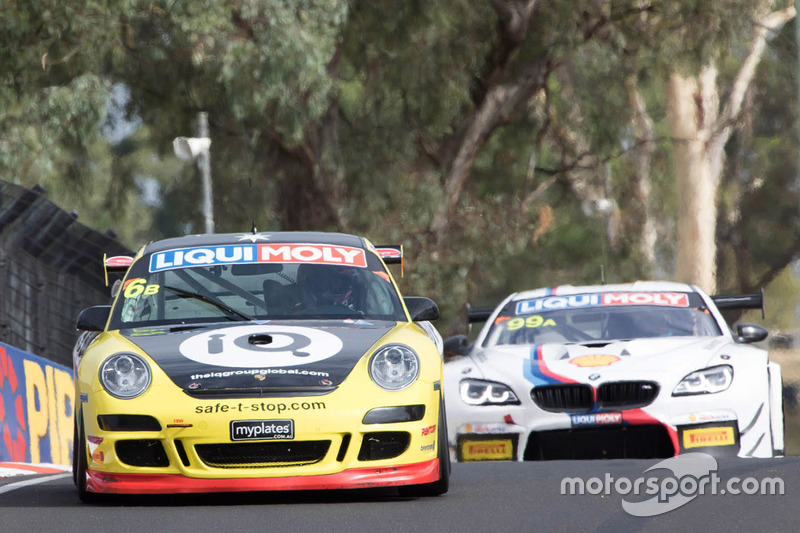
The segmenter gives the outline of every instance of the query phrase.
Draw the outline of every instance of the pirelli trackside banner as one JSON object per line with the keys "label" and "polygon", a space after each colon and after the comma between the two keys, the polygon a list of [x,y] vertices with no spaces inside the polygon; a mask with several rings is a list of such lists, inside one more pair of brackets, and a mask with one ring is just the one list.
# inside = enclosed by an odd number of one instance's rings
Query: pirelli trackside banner
{"label": "pirelli trackside banner", "polygon": [[19,462],[70,465],[71,459],[73,433],[74,393],[73,374],[71,370],[55,363],[0,342],[0,462]]}

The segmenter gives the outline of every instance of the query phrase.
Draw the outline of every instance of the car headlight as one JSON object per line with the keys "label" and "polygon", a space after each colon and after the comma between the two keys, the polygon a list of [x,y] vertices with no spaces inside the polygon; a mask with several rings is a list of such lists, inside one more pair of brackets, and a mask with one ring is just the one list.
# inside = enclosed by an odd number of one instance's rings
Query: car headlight
{"label": "car headlight", "polygon": [[693,372],[683,378],[673,391],[672,395],[675,396],[718,393],[728,389],[732,381],[733,375],[733,370],[731,366],[725,365],[720,365]]}
{"label": "car headlight", "polygon": [[149,387],[151,380],[151,373],[148,364],[139,356],[129,353],[117,353],[107,358],[101,366],[99,374],[100,382],[109,394],[119,399],[130,399],[139,396]]}
{"label": "car headlight", "polygon": [[507,386],[500,383],[475,379],[466,379],[460,382],[460,392],[462,400],[469,405],[496,405],[519,404],[519,400],[512,390]]}
{"label": "car headlight", "polygon": [[419,359],[416,353],[409,347],[397,344],[382,346],[372,355],[369,365],[369,374],[372,380],[381,388],[392,391],[401,390],[411,385],[419,375]]}

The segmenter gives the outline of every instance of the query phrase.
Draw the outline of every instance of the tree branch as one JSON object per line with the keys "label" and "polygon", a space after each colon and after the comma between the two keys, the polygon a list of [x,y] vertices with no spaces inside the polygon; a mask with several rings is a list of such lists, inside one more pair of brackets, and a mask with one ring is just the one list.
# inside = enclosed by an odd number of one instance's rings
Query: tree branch
{"label": "tree branch", "polygon": [[546,55],[524,68],[513,84],[496,86],[492,88],[469,122],[466,131],[461,139],[456,155],[445,179],[445,201],[434,216],[430,227],[431,231],[441,239],[448,220],[455,209],[475,158],[493,131],[534,92],[536,88],[543,86],[552,66],[550,59]]}
{"label": "tree branch", "polygon": [[718,121],[719,126],[715,134],[720,139],[714,141],[724,145],[730,136],[735,118],[740,113],[744,96],[751,84],[765,47],[768,33],[776,30],[794,18],[796,14],[794,6],[783,10],[770,13],[761,19],[757,26],[755,34],[751,41],[748,54],[744,61],[735,78],[728,99],[721,112]]}

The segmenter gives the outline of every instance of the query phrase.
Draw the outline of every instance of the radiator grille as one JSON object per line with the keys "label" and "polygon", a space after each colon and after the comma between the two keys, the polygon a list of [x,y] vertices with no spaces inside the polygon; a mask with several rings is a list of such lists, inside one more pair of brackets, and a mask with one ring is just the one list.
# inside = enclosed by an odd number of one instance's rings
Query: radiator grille
{"label": "radiator grille", "polygon": [[659,387],[656,383],[648,381],[622,381],[620,382],[611,382],[600,385],[597,392],[597,401],[599,409],[620,409],[618,408],[630,409],[647,406],[654,401],[659,391]]}
{"label": "radiator grille", "polygon": [[593,405],[593,393],[592,389],[589,385],[581,384],[562,384],[560,385],[550,385],[534,387],[531,391],[531,398],[541,409],[553,412],[573,412],[588,411],[592,409]]}
{"label": "radiator grille", "polygon": [[642,425],[638,426],[626,426],[587,428],[532,432],[529,437],[523,457],[525,461],[544,460],[599,459],[651,459],[673,457],[676,453],[667,429],[659,425]]}
{"label": "radiator grille", "polygon": [[325,457],[331,444],[329,440],[322,441],[284,441],[249,443],[198,444],[194,447],[201,460],[208,466],[219,468],[245,468],[299,466],[317,463]]}

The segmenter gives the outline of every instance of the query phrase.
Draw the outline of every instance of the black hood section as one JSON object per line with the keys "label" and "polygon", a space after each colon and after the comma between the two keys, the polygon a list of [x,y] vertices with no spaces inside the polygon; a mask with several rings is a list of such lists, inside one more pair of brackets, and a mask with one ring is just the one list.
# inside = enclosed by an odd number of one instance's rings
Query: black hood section
{"label": "black hood section", "polygon": [[344,380],[367,351],[395,326],[395,322],[380,322],[329,320],[313,321],[271,321],[128,329],[119,332],[149,355],[176,385],[197,396],[223,394],[235,396],[238,391],[248,396],[269,395],[281,393],[319,394],[332,390]]}

